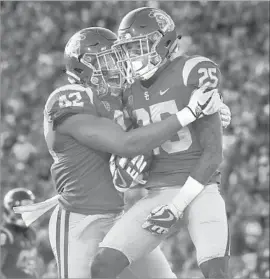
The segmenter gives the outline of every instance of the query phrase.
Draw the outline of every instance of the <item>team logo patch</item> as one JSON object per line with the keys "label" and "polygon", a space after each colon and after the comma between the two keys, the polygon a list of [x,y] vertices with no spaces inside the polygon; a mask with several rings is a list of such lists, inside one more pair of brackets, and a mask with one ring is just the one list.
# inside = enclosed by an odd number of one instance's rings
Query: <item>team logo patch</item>
{"label": "team logo patch", "polygon": [[81,41],[87,38],[86,37],[84,34],[76,34],[71,37],[71,38],[68,42],[65,49],[65,53],[69,56],[78,58],[77,57],[79,56],[80,52]]}
{"label": "team logo patch", "polygon": [[156,20],[162,32],[170,32],[174,30],[175,26],[175,25],[172,19],[164,12],[160,10],[153,10],[149,13],[149,17],[155,17]]}

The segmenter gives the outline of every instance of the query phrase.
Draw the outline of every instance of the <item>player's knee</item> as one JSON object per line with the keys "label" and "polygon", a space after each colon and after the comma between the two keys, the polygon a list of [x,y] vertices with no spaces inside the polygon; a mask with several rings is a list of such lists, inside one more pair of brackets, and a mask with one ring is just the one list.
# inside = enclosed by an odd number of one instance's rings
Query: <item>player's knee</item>
{"label": "player's knee", "polygon": [[113,278],[119,275],[124,269],[126,267],[130,264],[126,256],[121,252],[117,250],[110,248],[102,248],[95,257],[91,266],[91,278]]}
{"label": "player's knee", "polygon": [[200,268],[205,278],[213,278],[230,279],[229,270],[229,256],[223,256],[225,257],[216,258],[203,262],[200,266]]}

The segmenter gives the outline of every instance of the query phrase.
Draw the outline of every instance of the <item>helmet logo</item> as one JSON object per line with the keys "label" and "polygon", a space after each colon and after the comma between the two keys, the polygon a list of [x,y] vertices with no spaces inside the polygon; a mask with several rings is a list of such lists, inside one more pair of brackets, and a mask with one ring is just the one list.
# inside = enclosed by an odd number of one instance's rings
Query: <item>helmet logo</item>
{"label": "helmet logo", "polygon": [[161,31],[165,33],[166,32],[170,32],[174,30],[175,26],[175,25],[171,17],[161,10],[153,10],[149,13],[149,17],[155,17],[156,20],[159,26]]}
{"label": "helmet logo", "polygon": [[81,41],[87,38],[86,37],[84,34],[76,33],[78,34],[73,35],[66,45],[65,50],[66,55],[70,56],[71,57],[76,57],[76,58],[80,55],[80,51]]}

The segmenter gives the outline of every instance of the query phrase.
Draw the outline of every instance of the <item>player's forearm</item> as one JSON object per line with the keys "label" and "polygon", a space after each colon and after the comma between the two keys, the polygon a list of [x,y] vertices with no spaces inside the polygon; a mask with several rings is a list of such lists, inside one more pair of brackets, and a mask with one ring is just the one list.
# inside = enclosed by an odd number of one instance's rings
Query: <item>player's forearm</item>
{"label": "player's forearm", "polygon": [[170,139],[180,130],[187,125],[194,121],[195,121],[195,117],[187,107],[186,107],[175,114],[164,120],[141,128],[132,130],[128,134],[125,138],[124,152],[126,153],[123,157],[133,157],[142,154],[146,153],[161,145],[166,141]]}
{"label": "player's forearm", "polygon": [[192,200],[196,198],[207,184],[214,173],[218,168],[221,162],[223,157],[222,148],[222,133],[220,120],[218,114],[213,114],[215,115],[207,116],[199,120],[195,124],[195,129],[203,151],[201,156],[197,163],[194,167],[189,176],[186,182],[172,202],[179,212],[183,212],[185,208],[189,205]]}
{"label": "player's forearm", "polygon": [[150,151],[159,146],[168,140],[182,128],[182,126],[179,121],[176,115],[173,115],[165,120],[143,127],[129,131],[125,136],[122,142],[122,152],[124,152],[126,157],[132,157],[149,152]]}
{"label": "player's forearm", "polygon": [[204,150],[200,159],[197,163],[195,168],[194,168],[190,174],[190,176],[199,182],[203,185],[207,185],[207,184],[212,176],[217,170],[222,162],[223,158],[222,154],[222,150],[217,149],[216,151],[207,149],[205,150]]}
{"label": "player's forearm", "polygon": [[201,184],[206,185],[212,176],[218,168],[223,160],[222,139],[222,129],[218,113],[211,116],[205,117],[201,119],[196,123],[194,123],[195,128],[198,135],[201,146],[203,151],[197,163],[190,174],[190,176],[196,180]]}
{"label": "player's forearm", "polygon": [[138,155],[146,153],[159,146],[164,142],[172,137],[182,126],[178,118],[178,114],[173,115],[167,119],[157,123],[126,132],[117,124],[110,120],[105,118],[90,116],[92,115],[76,115],[69,118],[60,126],[57,129],[60,133],[72,136],[74,138],[80,143],[92,149],[98,150],[118,155],[124,157],[134,157]]}

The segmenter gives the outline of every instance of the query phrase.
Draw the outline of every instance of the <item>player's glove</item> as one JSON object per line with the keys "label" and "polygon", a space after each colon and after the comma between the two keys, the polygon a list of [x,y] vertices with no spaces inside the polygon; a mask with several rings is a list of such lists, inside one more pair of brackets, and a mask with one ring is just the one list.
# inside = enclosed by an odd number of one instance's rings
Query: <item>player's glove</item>
{"label": "player's glove", "polygon": [[154,234],[160,235],[168,233],[169,231],[182,216],[179,215],[179,213],[172,203],[169,205],[164,205],[156,207],[155,209],[151,211],[146,220],[143,224],[142,227],[143,228]]}
{"label": "player's glove", "polygon": [[209,115],[218,112],[221,106],[222,102],[220,98],[220,94],[219,94],[217,89],[211,89],[211,90],[208,88],[210,84],[209,82],[202,86],[198,89],[194,90],[192,94],[189,102],[187,106],[176,114],[181,125],[183,128],[197,119],[202,117],[205,115]]}
{"label": "player's glove", "polygon": [[226,104],[222,103],[220,108],[219,111],[220,116],[222,124],[223,127],[226,128],[228,127],[231,121],[231,112],[229,108]]}
{"label": "player's glove", "polygon": [[149,167],[150,160],[144,155],[139,155],[131,159],[127,158],[123,158],[118,156],[112,155],[110,162],[110,169],[112,174],[114,186],[120,192],[124,192],[131,188],[135,187],[139,184],[146,184],[148,175],[146,169],[150,168]]}
{"label": "player's glove", "polygon": [[198,118],[202,117],[205,115],[209,115],[213,114],[219,110],[221,106],[222,102],[220,96],[217,89],[214,89],[210,90],[209,87],[209,83],[206,83],[198,89],[194,90],[190,99],[188,106],[187,106],[197,119]]}

